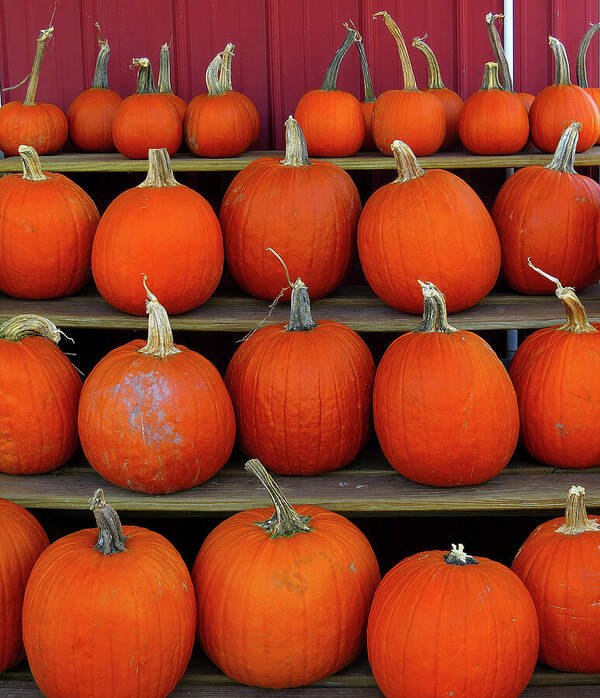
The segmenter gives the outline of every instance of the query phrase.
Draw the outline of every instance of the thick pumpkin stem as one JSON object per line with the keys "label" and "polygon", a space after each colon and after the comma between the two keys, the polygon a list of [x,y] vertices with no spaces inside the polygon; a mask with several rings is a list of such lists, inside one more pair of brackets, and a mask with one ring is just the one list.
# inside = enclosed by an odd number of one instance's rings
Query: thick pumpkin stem
{"label": "thick pumpkin stem", "polygon": [[157,298],[149,289],[146,283],[147,275],[143,273],[143,284],[147,294],[146,307],[146,311],[148,315],[148,337],[146,345],[138,350],[138,353],[155,357],[161,359],[181,352],[181,350],[175,347],[168,315],[164,307],[159,303]]}
{"label": "thick pumpkin stem", "polygon": [[546,168],[570,174],[577,174],[574,165],[577,145],[582,125],[580,122],[572,122],[565,129],[561,135],[551,162],[546,165]]}
{"label": "thick pumpkin stem", "polygon": [[561,41],[554,37],[549,36],[549,44],[554,54],[555,62],[555,85],[571,85],[570,74],[570,69],[568,59],[565,48]]}
{"label": "thick pumpkin stem", "polygon": [[499,81],[498,64],[494,62],[487,62],[484,67],[482,83],[480,90],[488,91],[491,90],[502,90],[502,87]]}
{"label": "thick pumpkin stem", "polygon": [[568,492],[564,524],[557,528],[555,532],[567,535],[576,535],[588,531],[596,531],[600,530],[600,526],[596,520],[589,520],[584,501],[585,490],[584,487],[573,485]]}
{"label": "thick pumpkin stem", "polygon": [[32,314],[24,314],[13,317],[0,325],[0,339],[16,342],[28,336],[40,336],[50,340],[56,344],[60,342],[62,332],[48,319],[44,317]]}
{"label": "thick pumpkin stem", "polygon": [[220,69],[222,64],[222,52],[220,52],[209,64],[206,71],[205,78],[209,97],[210,96],[218,96],[224,94],[219,78]]}
{"label": "thick pumpkin stem", "polygon": [[149,94],[156,93],[152,68],[148,58],[134,58],[132,61],[132,66],[138,67],[137,84],[136,94]]}
{"label": "thick pumpkin stem", "polygon": [[23,173],[23,179],[34,181],[44,181],[48,179],[43,172],[37,151],[32,146],[20,145],[18,151],[22,161]]}
{"label": "thick pumpkin stem", "polygon": [[98,53],[92,85],[92,88],[108,89],[108,78],[107,67],[110,53],[110,49],[108,41],[99,38],[98,41],[100,48]]}
{"label": "thick pumpkin stem", "polygon": [[279,487],[258,459],[251,459],[245,463],[245,469],[255,475],[266,489],[272,501],[274,509],[273,516],[266,521],[254,523],[255,525],[264,529],[271,538],[290,537],[302,532],[309,532],[313,530],[308,524],[311,517],[298,514],[290,504]]}
{"label": "thick pumpkin stem", "polygon": [[173,94],[171,85],[170,62],[169,44],[166,43],[161,46],[160,53],[160,61],[159,74],[157,88],[159,93],[168,94]]}
{"label": "thick pumpkin stem", "polygon": [[559,279],[545,272],[533,264],[530,257],[527,264],[535,271],[557,285],[555,293],[565,308],[567,320],[565,324],[556,329],[577,334],[598,332],[589,322],[584,308],[573,287],[563,287]]}
{"label": "thick pumpkin stem", "polygon": [[168,151],[164,148],[148,149],[148,157],[149,165],[146,179],[138,185],[139,188],[152,187],[180,186],[174,176]]}
{"label": "thick pumpkin stem", "polygon": [[514,92],[512,77],[501,39],[498,31],[495,25],[496,20],[504,17],[504,14],[494,14],[490,12],[485,16],[490,42],[499,67],[500,81],[505,91]]}
{"label": "thick pumpkin stem", "polygon": [[422,323],[412,331],[425,333],[438,332],[449,334],[458,331],[448,323],[445,296],[432,282],[423,282],[419,280],[424,298],[424,311]]}
{"label": "thick pumpkin stem", "polygon": [[318,326],[313,321],[311,312],[310,299],[307,287],[299,277],[292,285],[290,307],[290,320],[284,329],[287,331],[308,331],[313,329]]}
{"label": "thick pumpkin stem", "polygon": [[400,140],[395,140],[391,145],[391,149],[395,159],[397,168],[398,176],[393,183],[403,183],[426,175],[425,170],[420,167],[414,154],[410,147],[404,142]]}
{"label": "thick pumpkin stem", "polygon": [[453,565],[462,566],[466,565],[479,564],[477,560],[473,557],[464,552],[464,544],[452,544],[452,550],[443,557],[446,564]]}
{"label": "thick pumpkin stem", "polygon": [[441,76],[440,66],[433,50],[425,41],[426,36],[424,37],[417,37],[413,38],[412,45],[423,53],[427,63],[428,75],[428,89],[445,89],[446,87]]}
{"label": "thick pumpkin stem", "polygon": [[97,489],[89,501],[89,506],[94,515],[99,532],[97,543],[93,547],[104,555],[109,555],[125,551],[126,547],[125,543],[128,537],[123,534],[122,526],[117,512],[105,501],[103,489]]}
{"label": "thick pumpkin stem", "polygon": [[584,35],[579,46],[576,65],[577,81],[578,85],[583,88],[589,88],[586,65],[587,51],[594,34],[600,29],[600,24],[592,24]]}
{"label": "thick pumpkin stem", "polygon": [[404,38],[399,28],[387,11],[382,11],[374,14],[373,19],[381,15],[386,26],[396,41],[402,67],[404,83],[404,90],[411,91],[419,91],[414,74],[407,48]]}
{"label": "thick pumpkin stem", "polygon": [[327,69],[320,89],[326,91],[333,91],[337,89],[337,80],[340,67],[343,59],[352,43],[357,42],[358,33],[356,30],[346,25],[346,37],[336,52]]}
{"label": "thick pumpkin stem", "polygon": [[233,91],[232,82],[232,71],[231,69],[235,46],[230,41],[226,46],[221,56],[221,61],[218,78],[221,94]]}
{"label": "thick pumpkin stem", "polygon": [[364,90],[364,103],[370,103],[376,101],[376,97],[374,92],[370,70],[367,59],[362,37],[358,36],[356,40],[356,47],[357,47],[363,80]]}
{"label": "thick pumpkin stem", "polygon": [[282,165],[293,167],[303,167],[311,164],[308,154],[305,138],[301,128],[297,121],[290,115],[285,123],[285,130],[286,144],[285,157],[281,162]]}
{"label": "thick pumpkin stem", "polygon": [[54,31],[54,27],[49,27],[46,29],[42,29],[38,38],[31,72],[29,80],[25,99],[23,104],[29,106],[35,104],[35,99],[39,80],[39,76],[45,50],[47,40],[53,36]]}

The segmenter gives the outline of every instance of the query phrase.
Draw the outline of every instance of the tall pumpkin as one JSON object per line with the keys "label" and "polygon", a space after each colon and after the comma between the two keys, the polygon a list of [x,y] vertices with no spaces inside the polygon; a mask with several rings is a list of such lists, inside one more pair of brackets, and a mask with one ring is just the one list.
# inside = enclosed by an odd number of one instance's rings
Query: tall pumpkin
{"label": "tall pumpkin", "polygon": [[398,139],[406,142],[416,155],[421,156],[429,155],[440,149],[446,137],[446,113],[440,101],[429,91],[422,92],[418,89],[407,48],[401,31],[389,14],[385,11],[376,13],[374,17],[382,15],[385,24],[396,41],[403,72],[404,86],[402,90],[389,90],[383,93],[377,99],[372,114],[372,129],[373,137],[378,149],[386,155],[392,154],[391,143]]}
{"label": "tall pumpkin", "polygon": [[160,62],[159,75],[157,85],[158,92],[167,96],[167,97],[176,108],[182,121],[184,117],[187,107],[186,101],[173,93],[171,82],[170,52],[168,43],[161,45],[160,56]]}
{"label": "tall pumpkin", "polygon": [[216,289],[221,276],[223,264],[223,241],[219,222],[209,203],[197,192],[175,180],[166,149],[152,149],[148,152],[149,166],[147,178],[139,185],[122,193],[108,206],[99,223],[92,251],[92,271],[97,287],[104,298],[117,309],[137,315],[145,314],[145,293],[139,281],[141,273],[146,273],[167,311],[171,314],[184,313],[204,303]]}
{"label": "tall pumpkin", "polygon": [[372,133],[372,115],[376,99],[373,87],[370,70],[367,59],[362,37],[358,34],[355,44],[358,50],[359,58],[363,80],[364,94],[364,99],[360,104],[361,110],[364,118],[365,132],[362,145],[360,150],[375,150],[375,145]]}
{"label": "tall pumpkin", "polygon": [[392,467],[406,477],[419,483],[444,487],[477,484],[494,477],[505,467],[514,451],[519,431],[519,416],[516,395],[506,370],[490,346],[479,336],[471,332],[458,330],[448,324],[444,296],[434,284],[420,282],[425,300],[424,321],[414,330],[397,338],[387,349],[377,369],[373,397],[374,425],[381,447]]}
{"label": "tall pumpkin", "polygon": [[292,276],[303,278],[309,287],[313,298],[319,298],[333,291],[343,280],[353,260],[357,224],[361,209],[359,194],[350,176],[341,168],[331,163],[310,161],[302,131],[297,121],[290,116],[286,123],[286,153],[283,161],[276,158],[259,158],[238,173],[225,193],[220,212],[228,267],[237,283],[250,294],[260,298],[273,299],[283,286],[280,263],[264,249],[270,246],[289,262]]}
{"label": "tall pumpkin", "polygon": [[369,350],[358,334],[343,324],[331,321],[313,323],[307,287],[298,278],[292,285],[290,323],[267,326],[255,332],[239,346],[228,366],[225,379],[231,395],[237,419],[239,444],[245,453],[257,457],[271,469],[280,474],[312,475],[338,469],[350,463],[365,445],[369,433],[372,383],[375,367]]}
{"label": "tall pumpkin", "polygon": [[600,523],[596,517],[589,518],[584,505],[585,488],[573,485],[568,492],[565,516],[544,522],[533,531],[520,548],[512,564],[512,570],[522,579],[536,606],[540,632],[539,661],[558,670],[585,673],[600,672],[600,656],[598,650],[598,638],[600,630]]}
{"label": "tall pumpkin", "polygon": [[346,517],[315,506],[302,505],[292,508],[279,488],[258,460],[247,461],[245,468],[260,478],[273,503],[273,509],[254,509],[238,513],[221,523],[205,540],[195,561],[192,574],[198,604],[198,636],[205,652],[227,675],[242,683],[276,689],[305,685],[339,671],[356,657],[363,644],[369,606],[380,577],[376,558],[365,536]]}
{"label": "tall pumpkin", "polygon": [[89,503],[99,529],[84,529],[60,538],[47,548],[34,566],[26,590],[23,611],[23,637],[30,669],[38,686],[48,698],[73,698],[102,695],[118,698],[165,698],[170,693],[185,671],[192,651],[196,618],[196,605],[191,579],[185,563],[170,542],[158,533],[136,526],[122,526],[115,510],[106,503],[102,489],[97,489]]}
{"label": "tall pumpkin", "polygon": [[375,594],[368,621],[367,642],[369,661],[377,684],[387,698],[458,696],[517,698],[526,686],[534,670],[538,648],[538,633],[535,607],[527,590],[517,576],[502,564],[486,558],[469,556],[460,543],[449,552],[437,550],[421,552],[404,559],[385,575]]}
{"label": "tall pumpkin", "polygon": [[582,124],[572,123],[564,131],[552,161],[546,166],[530,166],[520,169],[504,183],[497,196],[492,209],[492,215],[500,237],[502,252],[502,266],[507,283],[518,292],[532,294],[549,294],[554,292],[554,285],[531,270],[526,261],[530,257],[540,266],[560,278],[565,285],[582,288],[598,280],[600,276],[596,244],[596,228],[600,212],[600,185],[590,178],[577,173],[574,168],[574,158]]}
{"label": "tall pumpkin", "polygon": [[[576,67],[577,73],[577,84],[581,87],[585,89],[587,93],[591,96],[600,111],[600,87],[590,87],[588,81],[586,63],[587,52],[590,42],[594,35],[600,28],[600,23],[591,25],[582,38],[578,51]],[[596,143],[600,143],[600,134],[599,137]]]}
{"label": "tall pumpkin", "polygon": [[212,477],[226,463],[233,447],[235,436],[235,419],[230,398],[220,375],[215,367],[201,355],[182,346],[174,344],[168,318],[164,308],[143,282],[148,294],[147,309],[149,317],[147,342],[135,340],[113,350],[98,363],[86,379],[81,396],[78,419],[81,444],[88,461],[104,478],[122,487],[152,494],[161,494],[190,488]]}
{"label": "tall pumpkin", "polygon": [[398,170],[398,178],[377,190],[365,204],[358,226],[358,247],[361,264],[368,282],[377,295],[388,304],[406,312],[421,313],[423,308],[422,296],[416,284],[417,278],[429,278],[444,288],[448,298],[448,308],[452,313],[476,304],[491,290],[497,278],[500,266],[500,248],[495,227],[487,210],[474,191],[461,179],[446,170],[434,169],[426,171],[419,166],[413,153],[407,144],[401,141],[393,141],[392,148]]}

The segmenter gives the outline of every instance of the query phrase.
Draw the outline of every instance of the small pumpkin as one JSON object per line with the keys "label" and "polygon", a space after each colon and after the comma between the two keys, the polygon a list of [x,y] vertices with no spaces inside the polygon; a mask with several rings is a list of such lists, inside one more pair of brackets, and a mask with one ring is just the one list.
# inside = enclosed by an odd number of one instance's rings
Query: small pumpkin
{"label": "small pumpkin", "polygon": [[192,651],[196,621],[196,604],[191,579],[185,563],[170,542],[158,533],[136,526],[122,526],[117,513],[105,500],[103,490],[97,489],[89,502],[99,528],[80,530],[58,539],[45,550],[36,562],[28,581],[23,608],[23,638],[30,669],[38,686],[47,698],[74,698],[101,694],[115,698],[166,698],[185,672]]}
{"label": "small pumpkin", "polygon": [[339,671],[356,657],[363,644],[369,605],[380,578],[376,558],[366,537],[345,517],[316,506],[302,505],[293,508],[258,459],[251,459],[244,467],[259,478],[273,502],[273,509],[254,509],[238,513],[222,522],[204,541],[194,564],[192,575],[198,604],[198,637],[209,658],[234,680],[250,685],[277,689],[305,685]]}
{"label": "small pumpkin", "polygon": [[73,454],[77,445],[77,409],[82,382],[75,368],[58,347],[61,333],[51,321],[36,315],[19,315],[0,324],[0,433],[0,472],[16,475],[44,473],[63,465]]}
{"label": "small pumpkin", "polygon": [[187,102],[183,99],[173,93],[171,82],[170,52],[168,43],[161,45],[160,56],[160,62],[159,75],[157,85],[158,92],[167,96],[177,110],[182,121],[183,121],[187,107]]}
{"label": "small pumpkin", "polygon": [[[600,111],[600,88],[596,87],[590,87],[588,81],[586,63],[587,52],[590,42],[594,35],[600,28],[600,23],[591,25],[582,38],[578,51],[576,67],[577,73],[577,84],[581,87],[585,89],[587,93],[591,96]],[[600,135],[596,142],[600,143]]]}
{"label": "small pumpkin", "polygon": [[364,89],[364,99],[360,104],[361,110],[363,115],[365,128],[365,133],[361,149],[370,151],[376,149],[372,134],[372,114],[376,99],[373,87],[371,75],[367,59],[362,37],[358,34],[355,43],[358,51]]}
{"label": "small pumpkin", "polygon": [[367,642],[369,661],[377,684],[387,698],[458,696],[518,698],[532,676],[538,652],[538,632],[535,608],[528,591],[516,575],[503,565],[487,558],[467,555],[462,544],[453,545],[451,552],[437,550],[421,552],[404,559],[385,575],[375,594],[368,621]]}

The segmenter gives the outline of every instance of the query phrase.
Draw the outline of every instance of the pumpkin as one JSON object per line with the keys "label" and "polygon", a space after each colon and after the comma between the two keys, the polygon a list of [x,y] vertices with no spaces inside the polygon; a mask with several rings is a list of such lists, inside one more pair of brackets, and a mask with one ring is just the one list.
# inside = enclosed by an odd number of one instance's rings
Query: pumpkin
{"label": "pumpkin", "polygon": [[376,146],[373,139],[371,126],[373,109],[375,104],[376,98],[373,87],[372,80],[362,37],[358,34],[355,43],[358,50],[364,89],[364,99],[360,104],[361,110],[364,118],[365,132],[361,150],[374,150]]}
{"label": "pumpkin", "polygon": [[182,122],[187,108],[187,102],[183,99],[173,93],[171,85],[170,56],[169,47],[167,42],[161,46],[160,55],[160,66],[157,87],[159,93],[166,95],[177,110]]}
{"label": "pumpkin", "polygon": [[534,670],[538,648],[538,632],[535,608],[527,589],[513,572],[503,565],[490,559],[468,555],[461,544],[453,545],[451,552],[436,550],[421,552],[404,559],[385,575],[375,594],[368,621],[367,642],[369,661],[377,684],[387,698],[436,698],[440,696],[457,696],[517,698],[526,686]]}
{"label": "pumpkin", "polygon": [[30,669],[38,686],[47,698],[72,698],[103,695],[113,698],[163,698],[168,696],[185,671],[192,651],[196,621],[196,604],[191,579],[185,563],[170,542],[158,533],[136,526],[122,526],[115,510],[105,501],[103,490],[97,489],[89,502],[99,529],[80,530],[58,539],[45,550],[35,564],[26,589],[23,610],[23,638]]}
{"label": "pumpkin", "polygon": [[537,459],[549,465],[570,468],[582,468],[600,465],[600,434],[597,426],[600,420],[600,325],[588,323],[584,308],[572,288],[565,288],[558,279],[535,267],[530,261],[531,267],[556,284],[556,295],[565,307],[567,320],[564,325],[541,329],[532,334],[519,346],[510,366],[510,376],[514,384],[519,405],[522,437],[527,450]]}
{"label": "pumpkin", "polygon": [[100,221],[92,250],[92,272],[99,291],[110,304],[122,311],[138,315],[145,314],[145,294],[139,282],[140,274],[147,273],[164,306],[170,314],[184,313],[204,303],[216,289],[221,276],[223,264],[223,241],[219,222],[209,203],[197,192],[175,180],[166,149],[152,149],[148,152],[149,164],[148,175],[141,184],[122,193],[107,208]]}
{"label": "pumpkin", "polygon": [[282,287],[279,264],[264,248],[271,247],[290,260],[291,273],[304,279],[310,288],[312,297],[319,298],[332,292],[343,280],[353,260],[357,223],[361,208],[359,193],[350,176],[338,166],[327,162],[309,160],[305,141],[298,122],[290,116],[286,123],[286,154],[284,160],[276,158],[259,158],[251,163],[235,176],[226,192],[221,205],[220,219],[223,230],[228,267],[235,280],[245,291],[259,298],[273,299]]}
{"label": "pumpkin", "polygon": [[485,64],[481,89],[467,99],[460,114],[458,126],[460,140],[469,151],[481,155],[495,155],[516,153],[524,147],[529,137],[529,122],[526,108],[517,95],[502,89],[498,79],[498,63],[489,62]]}
{"label": "pumpkin", "polygon": [[[474,305],[492,289],[500,269],[500,249],[495,227],[484,205],[475,193],[464,181],[448,171],[439,169],[422,170],[408,145],[401,141],[394,141],[392,148],[398,170],[398,179],[376,190],[365,205],[358,224],[358,248],[362,267],[369,284],[376,294],[388,304],[406,312],[421,313],[423,308],[422,295],[415,283],[418,278],[428,277],[447,291],[449,311],[455,312]],[[468,276],[462,271],[469,268]]]}
{"label": "pumpkin", "polygon": [[182,141],[182,123],[179,113],[168,96],[156,92],[151,64],[148,58],[133,58],[132,65],[138,67],[137,86],[136,93],[125,98],[119,106],[113,120],[112,135],[116,149],[130,159],[146,159],[149,149],[165,148],[170,156],[179,149]]}
{"label": "pumpkin", "polygon": [[382,15],[385,24],[396,41],[403,71],[404,86],[402,90],[389,90],[383,93],[377,98],[372,114],[372,131],[374,140],[378,149],[386,155],[392,154],[391,143],[398,139],[406,142],[416,155],[421,156],[430,155],[441,148],[446,136],[446,112],[440,100],[430,91],[423,92],[418,89],[407,48],[401,31],[392,18],[387,12],[377,12],[374,17]]}
{"label": "pumpkin", "polygon": [[307,288],[300,278],[292,285],[290,322],[261,328],[241,344],[230,361],[225,378],[235,409],[240,447],[245,453],[256,456],[271,469],[280,474],[311,475],[338,469],[350,463],[365,445],[369,434],[372,384],[375,368],[369,349],[359,335],[343,324],[331,321],[313,322]]}
{"label": "pumpkin", "polygon": [[92,87],[79,94],[71,104],[67,113],[70,140],[80,150],[92,152],[110,152],[115,150],[112,133],[112,124],[118,108],[122,101],[122,97],[116,92],[108,87],[107,67],[110,50],[108,41],[98,38],[99,48]]}
{"label": "pumpkin", "polygon": [[252,458],[244,467],[259,478],[273,502],[273,509],[254,509],[238,513],[222,522],[204,541],[194,564],[192,575],[198,606],[198,637],[207,656],[232,679],[246,684],[277,689],[305,685],[328,676],[350,663],[358,654],[363,644],[369,606],[380,577],[376,558],[365,536],[345,517],[317,506],[301,505],[293,508],[259,461]]}
{"label": "pumpkin", "polygon": [[519,416],[516,395],[508,374],[493,350],[481,337],[468,331],[458,330],[448,324],[444,296],[435,284],[420,282],[425,300],[423,322],[414,330],[399,337],[388,347],[377,369],[373,397],[374,424],[381,448],[392,467],[406,477],[419,483],[443,487],[477,484],[492,478],[504,468],[515,450],[519,429]]}
{"label": "pumpkin", "polygon": [[96,365],[86,380],[82,391],[78,419],[81,444],[88,461],[104,478],[122,487],[151,494],[161,494],[190,488],[212,477],[225,463],[231,454],[235,437],[235,421],[231,401],[221,377],[215,367],[201,355],[182,346],[175,346],[165,310],[143,281],[148,294],[147,309],[149,317],[147,342],[135,340],[113,350]]}
{"label": "pumpkin", "polygon": [[539,660],[545,664],[558,670],[585,673],[596,673],[600,671],[600,656],[598,652],[598,635],[600,628],[600,523],[596,517],[588,518],[584,502],[585,488],[573,485],[568,492],[565,516],[544,522],[533,531],[520,548],[512,564],[512,570],[522,579],[536,606],[540,635]]}
{"label": "pumpkin", "polygon": [[596,246],[596,228],[600,207],[600,185],[590,178],[577,173],[574,168],[574,160],[581,124],[573,123],[565,129],[551,162],[545,166],[527,166],[517,171],[504,183],[495,200],[492,210],[492,215],[500,237],[502,252],[502,266],[507,283],[518,292],[532,294],[549,294],[554,292],[554,285],[531,270],[526,262],[529,257],[561,279],[565,285],[582,288],[598,280],[600,276]]}
{"label": "pumpkin", "polygon": [[0,616],[2,620],[0,627],[0,674],[21,661],[25,657],[22,639],[22,608],[27,580],[36,560],[49,543],[47,535],[36,519],[25,509],[10,501],[0,498]]}
{"label": "pumpkin", "polygon": [[581,87],[571,84],[569,63],[564,45],[555,37],[549,36],[549,43],[555,57],[555,82],[541,91],[535,98],[529,113],[531,137],[536,147],[543,152],[554,152],[566,126],[573,121],[580,122],[582,126],[577,147],[577,152],[585,151],[594,145],[600,136],[600,113],[592,97]]}
{"label": "pumpkin", "polygon": [[218,54],[209,65],[206,72],[206,81],[208,94],[197,95],[188,105],[184,120],[185,139],[188,148],[195,155],[214,158],[235,156],[247,150],[256,140],[259,134],[260,120],[258,112],[252,101],[245,95],[232,89],[231,74],[231,61],[233,54],[234,44],[228,43],[223,52]]}
{"label": "pumpkin", "polygon": [[455,148],[458,143],[458,124],[459,116],[464,104],[463,99],[454,91],[446,87],[442,79],[440,67],[432,48],[426,43],[423,38],[415,37],[411,45],[421,51],[424,55],[427,63],[428,75],[428,85],[427,90],[436,97],[442,104],[445,114],[446,135],[440,149],[447,150]]}
{"label": "pumpkin", "polygon": [[0,291],[15,297],[29,299],[46,299],[70,295],[78,291],[89,279],[92,243],[99,218],[99,213],[93,201],[78,185],[62,174],[42,171],[38,155],[33,147],[21,145],[19,149],[24,174],[12,174],[0,178]]}
{"label": "pumpkin", "polygon": [[337,81],[340,65],[350,46],[357,41],[358,33],[347,25],[345,38],[337,51],[327,69],[320,89],[309,91],[301,97],[296,107],[294,115],[305,135],[309,156],[340,157],[353,155],[362,145],[365,138],[365,122],[361,105],[352,93],[337,89]]}
{"label": "pumpkin", "polygon": [[[577,82],[579,86],[585,89],[587,93],[591,96],[600,111],[600,88],[597,87],[593,88],[589,86],[587,75],[586,62],[587,51],[594,34],[600,29],[600,24],[592,24],[582,38],[578,51],[576,67],[577,71]],[[600,142],[600,135],[596,142]]]}
{"label": "pumpkin", "polygon": [[82,384],[77,372],[69,360],[57,347],[61,333],[55,325],[45,318],[35,315],[19,315],[0,324],[0,454],[0,472],[14,475],[43,473],[63,465],[74,453],[77,443],[77,407]]}
{"label": "pumpkin", "polygon": [[25,100],[8,102],[0,107],[0,149],[6,155],[17,155],[19,146],[23,144],[34,147],[41,154],[49,154],[58,151],[66,142],[68,130],[67,117],[57,105],[35,101],[39,79],[39,75],[47,40],[53,36],[54,28],[41,29],[37,42],[32,70],[30,74]]}

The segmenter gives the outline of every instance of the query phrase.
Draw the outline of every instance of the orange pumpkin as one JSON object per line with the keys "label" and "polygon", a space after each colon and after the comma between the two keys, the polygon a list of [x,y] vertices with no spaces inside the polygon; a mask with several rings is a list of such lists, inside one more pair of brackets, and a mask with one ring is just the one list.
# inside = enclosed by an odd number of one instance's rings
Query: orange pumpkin
{"label": "orange pumpkin", "polygon": [[145,314],[145,293],[139,281],[141,273],[147,273],[164,306],[170,314],[184,313],[202,304],[212,295],[220,280],[223,264],[223,242],[219,222],[209,203],[199,193],[175,181],[166,149],[152,149],[148,152],[149,162],[148,176],[141,184],[122,193],[108,206],[99,223],[92,251],[92,272],[99,291],[110,304],[122,311],[138,315]]}
{"label": "orange pumpkin", "polygon": [[176,108],[182,121],[183,121],[187,107],[187,102],[183,99],[173,93],[171,85],[170,55],[168,42],[161,46],[160,55],[160,64],[158,82],[157,84],[158,92],[167,96],[167,97]]}
{"label": "orange pumpkin", "polygon": [[463,544],[458,544],[450,552],[437,550],[421,552],[404,559],[385,575],[375,594],[368,621],[367,642],[369,661],[377,684],[387,698],[458,696],[517,698],[526,686],[534,670],[538,648],[538,631],[535,607],[527,590],[517,576],[502,564],[483,557],[473,557],[465,553]]}
{"label": "orange pumpkin", "polygon": [[[500,266],[500,247],[494,225],[485,207],[474,191],[461,179],[446,170],[434,169],[426,171],[420,168],[413,153],[406,143],[395,141],[392,146],[398,169],[397,179],[377,190],[365,204],[358,226],[358,248],[362,267],[369,284],[378,296],[388,304],[406,312],[422,313],[423,297],[415,283],[418,278],[429,278],[446,289],[449,311],[454,312],[474,305],[491,290],[497,278]],[[464,274],[464,268],[469,268],[469,275]]]}
{"label": "orange pumpkin", "polygon": [[244,466],[261,480],[273,502],[273,509],[254,509],[238,513],[221,523],[205,540],[196,559],[192,574],[198,604],[198,636],[205,652],[227,675],[242,683],[276,689],[305,685],[328,676],[350,663],[358,654],[363,644],[369,606],[380,577],[376,558],[365,536],[346,517],[315,506],[303,505],[292,508],[279,488],[258,460],[252,459]]}
{"label": "orange pumpkin", "polygon": [[372,115],[376,99],[373,87],[371,75],[363,43],[362,37],[358,35],[355,42],[359,55],[364,88],[364,101],[360,103],[361,110],[364,118],[365,132],[361,150],[375,150],[375,145],[372,134]]}
{"label": "orange pumpkin", "polygon": [[439,99],[429,91],[423,92],[418,89],[407,48],[401,31],[392,18],[387,12],[378,12],[374,16],[382,15],[386,25],[396,41],[403,71],[404,85],[403,90],[388,90],[378,97],[373,109],[372,122],[373,137],[378,149],[386,155],[392,154],[391,143],[398,139],[406,142],[416,155],[421,156],[430,155],[441,148],[446,136],[446,113]]}
{"label": "orange pumpkin", "polygon": [[69,360],[57,347],[61,334],[57,327],[47,319],[34,315],[20,315],[4,322],[0,327],[0,429],[2,436],[0,440],[0,472],[16,475],[44,473],[63,465],[74,453],[77,443],[77,409],[82,383],[77,372]]}
{"label": "orange pumpkin", "polygon": [[81,530],[60,538],[47,548],[34,566],[27,586],[23,609],[23,637],[30,669],[38,686],[47,698],[71,698],[102,695],[118,698],[163,698],[170,694],[186,669],[192,650],[196,620],[196,605],[191,579],[185,563],[170,542],[158,533],[136,526],[121,526],[117,513],[105,502],[103,491],[98,489],[89,502],[99,528]]}
{"label": "orange pumpkin", "polygon": [[[576,68],[577,70],[577,82],[579,86],[585,89],[587,93],[591,96],[600,111],[600,88],[596,87],[589,87],[586,65],[586,57],[590,42],[594,35],[600,28],[600,24],[592,24],[582,38],[578,51]],[[596,142],[600,143],[600,135]]]}
{"label": "orange pumpkin", "polygon": [[482,338],[471,332],[458,330],[448,324],[444,296],[434,284],[420,282],[425,299],[424,321],[414,330],[397,338],[386,351],[378,367],[374,383],[373,405],[375,429],[383,452],[393,468],[409,479],[424,484],[446,487],[481,483],[497,475],[507,464],[514,451],[519,431],[519,416],[516,395],[508,374],[493,350]]}
{"label": "orange pumpkin", "polygon": [[104,478],[122,487],[152,494],[161,494],[190,488],[210,478],[225,464],[231,453],[235,437],[235,419],[229,395],[216,368],[201,355],[184,347],[174,345],[167,314],[154,295],[148,290],[147,310],[149,318],[147,343],[135,340],[112,351],[98,363],[85,381],[79,408],[79,431],[82,447],[89,462]]}
{"label": "orange pumpkin", "polygon": [[283,287],[280,263],[264,249],[271,246],[289,261],[293,276],[303,278],[310,288],[312,297],[319,298],[332,292],[343,280],[353,260],[357,223],[361,208],[359,194],[350,176],[338,166],[327,162],[310,162],[305,141],[298,122],[290,116],[286,123],[286,155],[283,161],[276,158],[258,158],[236,175],[226,192],[221,205],[220,219],[223,230],[228,267],[237,283],[247,292],[259,298],[273,299]]}

